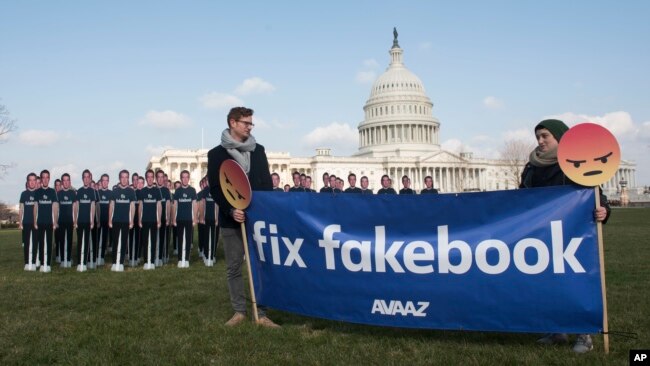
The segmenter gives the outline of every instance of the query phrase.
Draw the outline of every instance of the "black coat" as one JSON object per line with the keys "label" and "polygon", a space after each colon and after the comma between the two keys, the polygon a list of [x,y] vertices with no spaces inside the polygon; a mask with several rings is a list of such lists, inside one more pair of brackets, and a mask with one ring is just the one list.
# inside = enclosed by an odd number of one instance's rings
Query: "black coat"
{"label": "black coat", "polygon": [[[526,188],[543,187],[563,185],[572,185],[581,186],[565,176],[558,163],[544,167],[539,167],[535,166],[530,163],[527,163],[522,174],[520,188]],[[607,215],[603,223],[606,223],[610,215],[611,211],[607,197],[603,194],[601,189],[599,187],[600,199],[600,205],[607,210]]]}
{"label": "black coat", "polygon": [[[219,170],[223,161],[230,159],[234,160],[224,147],[220,145],[208,151],[208,179],[211,195],[219,206],[219,226],[229,228],[237,228],[241,225],[230,216],[230,211],[233,207],[228,202],[223,194],[220,184],[219,175]],[[270,174],[268,161],[263,145],[256,144],[255,150],[250,153],[250,169],[248,176],[252,191],[271,191],[273,188],[271,175]]]}

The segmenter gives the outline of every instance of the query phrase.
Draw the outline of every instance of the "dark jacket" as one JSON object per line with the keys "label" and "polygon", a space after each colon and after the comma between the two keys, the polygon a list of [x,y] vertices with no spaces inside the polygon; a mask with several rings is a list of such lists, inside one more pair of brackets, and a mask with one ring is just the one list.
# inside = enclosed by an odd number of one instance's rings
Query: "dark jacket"
{"label": "dark jacket", "polygon": [[[241,225],[230,216],[230,211],[233,207],[228,202],[223,194],[220,184],[219,175],[219,170],[223,161],[230,159],[234,160],[224,147],[220,145],[208,151],[208,169],[207,173],[211,196],[212,196],[219,206],[219,223],[221,227],[232,228],[237,228]],[[272,180],[269,170],[268,160],[263,145],[256,144],[255,150],[250,153],[250,169],[248,176],[252,191],[270,191],[273,189]]]}
{"label": "dark jacket", "polygon": [[[527,163],[522,174],[520,188],[549,187],[547,186],[570,185],[581,186],[565,176],[558,163],[545,167],[539,167],[535,166],[530,163]],[[607,198],[599,187],[600,199],[600,205],[606,209],[607,215],[602,224],[606,223],[611,213],[611,209]]]}

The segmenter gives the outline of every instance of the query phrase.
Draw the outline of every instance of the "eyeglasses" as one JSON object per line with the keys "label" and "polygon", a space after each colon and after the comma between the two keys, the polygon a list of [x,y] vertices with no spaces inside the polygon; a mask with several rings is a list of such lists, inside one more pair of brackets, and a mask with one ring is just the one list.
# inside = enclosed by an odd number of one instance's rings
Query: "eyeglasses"
{"label": "eyeglasses", "polygon": [[237,120],[236,122],[238,122],[244,124],[245,126],[249,128],[253,128],[255,126],[254,123],[246,121]]}

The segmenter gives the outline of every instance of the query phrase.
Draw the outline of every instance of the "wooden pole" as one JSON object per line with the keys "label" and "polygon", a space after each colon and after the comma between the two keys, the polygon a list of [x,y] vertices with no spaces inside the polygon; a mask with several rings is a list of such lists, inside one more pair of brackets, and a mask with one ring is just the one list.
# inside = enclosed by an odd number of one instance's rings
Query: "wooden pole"
{"label": "wooden pole", "polygon": [[[603,341],[605,354],[609,354],[609,345],[608,322],[607,302],[606,295],[605,269],[604,256],[604,250],[602,230],[602,223],[599,221],[597,221],[597,231],[599,251],[600,270],[601,278],[601,288],[603,304]],[[600,206],[600,197],[599,186],[594,187],[596,206],[597,210]]]}
{"label": "wooden pole", "polygon": [[247,242],[247,237],[245,227],[245,222],[241,222],[241,227],[244,249],[247,268],[248,274],[248,278],[249,286],[251,297],[253,317],[256,323],[259,319],[257,308],[256,298],[253,283],[252,273],[250,261],[250,257]]}

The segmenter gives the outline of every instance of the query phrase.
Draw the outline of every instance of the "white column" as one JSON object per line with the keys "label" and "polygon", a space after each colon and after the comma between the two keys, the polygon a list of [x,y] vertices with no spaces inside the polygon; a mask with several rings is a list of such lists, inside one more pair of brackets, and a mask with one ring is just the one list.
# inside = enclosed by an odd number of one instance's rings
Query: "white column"
{"label": "white column", "polygon": [[446,169],[448,169],[449,181],[449,191],[451,192],[455,192],[454,175],[454,168],[452,167],[448,168]]}
{"label": "white column", "polygon": [[456,167],[453,167],[452,170],[452,189],[456,192],[458,192],[458,182],[457,171]]}
{"label": "white column", "polygon": [[438,186],[436,182],[435,173],[436,173],[436,169],[437,168],[433,167],[431,168],[430,169],[430,175],[432,176],[432,180],[435,188],[439,187]]}
{"label": "white column", "polygon": [[440,168],[440,177],[442,185],[444,188],[445,192],[449,192],[449,168],[447,167],[442,167],[444,168]]}
{"label": "white column", "polygon": [[487,175],[485,170],[484,169],[480,169],[482,170],[479,170],[479,175],[481,180],[482,186],[481,190],[486,190],[488,189],[487,182]]}
{"label": "white column", "polygon": [[432,179],[433,187],[436,188],[437,188],[436,184],[435,175],[435,169],[434,167],[430,167],[429,170],[429,175],[431,175]]}
{"label": "white column", "polygon": [[478,169],[476,168],[474,168],[470,171],[472,171],[472,175],[474,183],[475,188],[479,189],[480,191],[480,184],[478,178]]}
{"label": "white column", "polygon": [[419,182],[418,175],[419,177],[418,171],[419,170],[414,167],[409,169],[413,172],[412,183],[412,187],[419,186]]}
{"label": "white column", "polygon": [[633,187],[632,182],[633,179],[632,178],[631,169],[627,169],[628,185],[628,187]]}

